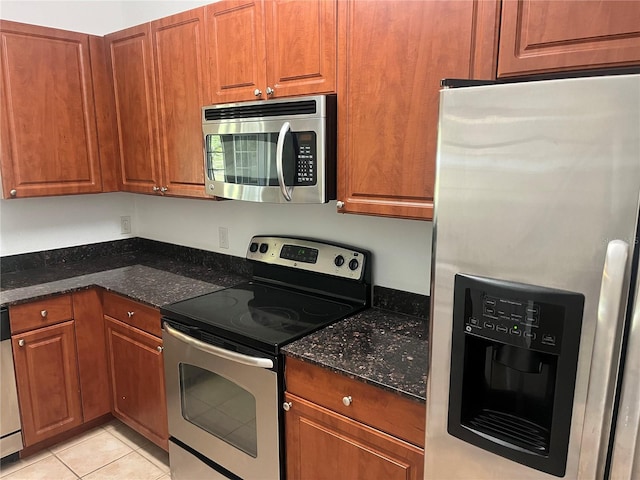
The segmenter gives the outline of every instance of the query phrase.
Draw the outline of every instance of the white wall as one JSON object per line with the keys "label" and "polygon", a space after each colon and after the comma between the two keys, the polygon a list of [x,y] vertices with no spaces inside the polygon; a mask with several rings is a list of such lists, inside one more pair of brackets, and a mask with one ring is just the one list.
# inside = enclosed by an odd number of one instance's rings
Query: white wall
{"label": "white wall", "polygon": [[17,199],[13,200],[0,200],[0,256],[45,250],[126,238],[132,236],[120,234],[120,216],[134,216],[133,194],[119,193],[106,194]]}
{"label": "white wall", "polygon": [[152,0],[0,0],[0,18],[21,22],[64,29],[98,35],[104,35],[127,27],[136,25],[213,2],[205,0],[158,1]]}
{"label": "white wall", "polygon": [[[9,200],[0,200],[0,256],[127,238],[120,233],[120,215],[132,215],[132,235],[244,257],[249,239],[252,235],[266,233],[306,236],[338,241],[370,249],[374,254],[374,284],[422,294],[429,294],[431,238],[431,223],[416,221],[336,214],[335,202],[319,206],[273,205],[228,201],[221,202],[168,198],[120,193]],[[108,33],[211,2],[207,0],[171,1],[145,1],[133,0],[115,1],[93,0],[59,1],[24,0],[0,0],[0,18],[100,35]],[[228,228],[230,248],[226,250],[218,247],[218,230],[220,226]]]}

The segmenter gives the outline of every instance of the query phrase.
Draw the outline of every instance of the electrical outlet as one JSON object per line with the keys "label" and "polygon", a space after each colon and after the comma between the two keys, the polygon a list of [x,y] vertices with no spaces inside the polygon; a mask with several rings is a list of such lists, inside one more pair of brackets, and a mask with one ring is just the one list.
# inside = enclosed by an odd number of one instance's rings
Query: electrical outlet
{"label": "electrical outlet", "polygon": [[225,249],[229,249],[228,230],[226,227],[219,227],[219,247]]}
{"label": "electrical outlet", "polygon": [[121,223],[121,234],[130,234],[131,232],[131,217],[129,216],[122,216],[120,217]]}

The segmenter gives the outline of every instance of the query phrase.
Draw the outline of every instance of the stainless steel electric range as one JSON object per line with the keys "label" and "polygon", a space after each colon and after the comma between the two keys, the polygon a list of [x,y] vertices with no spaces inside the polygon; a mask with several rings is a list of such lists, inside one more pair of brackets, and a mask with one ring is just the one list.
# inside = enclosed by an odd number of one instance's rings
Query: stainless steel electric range
{"label": "stainless steel electric range", "polygon": [[283,418],[282,414],[284,367],[280,347],[368,307],[371,299],[371,255],[367,250],[316,240],[276,236],[255,236],[250,242],[246,256],[253,264],[253,278],[249,282],[162,307],[166,382],[170,440],[169,444],[172,480],[200,478],[245,479],[276,479],[284,477]]}

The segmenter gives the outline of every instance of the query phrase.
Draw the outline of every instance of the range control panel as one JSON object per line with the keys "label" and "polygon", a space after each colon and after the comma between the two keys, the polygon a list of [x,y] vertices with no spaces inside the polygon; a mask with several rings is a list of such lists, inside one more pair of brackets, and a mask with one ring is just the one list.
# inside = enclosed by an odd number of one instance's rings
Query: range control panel
{"label": "range control panel", "polygon": [[464,320],[456,325],[464,329],[464,333],[520,347],[559,355],[562,350],[564,329],[571,307],[583,296],[576,294],[547,288],[483,278],[457,275],[456,308]]}
{"label": "range control panel", "polygon": [[255,261],[335,276],[349,279],[362,280],[368,259],[366,251],[360,251],[343,246],[304,239],[274,236],[254,236],[251,241],[248,248],[246,258]]}

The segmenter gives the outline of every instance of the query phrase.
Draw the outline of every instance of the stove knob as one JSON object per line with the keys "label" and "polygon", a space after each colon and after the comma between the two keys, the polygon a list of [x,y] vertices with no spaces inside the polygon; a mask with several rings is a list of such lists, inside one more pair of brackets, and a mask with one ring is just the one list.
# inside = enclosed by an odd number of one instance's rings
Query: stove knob
{"label": "stove knob", "polygon": [[266,253],[268,250],[268,244],[266,243],[261,243],[259,249],[260,253]]}
{"label": "stove knob", "polygon": [[338,267],[342,266],[344,264],[345,260],[343,256],[341,255],[337,255],[334,260],[334,264]]}
{"label": "stove knob", "polygon": [[253,241],[250,245],[250,252],[252,252],[253,253],[257,251],[259,246],[258,243],[254,242]]}
{"label": "stove knob", "polygon": [[351,261],[350,259],[349,266],[348,264],[350,270],[354,271],[355,270],[359,267],[359,263],[357,259],[352,259]]}

